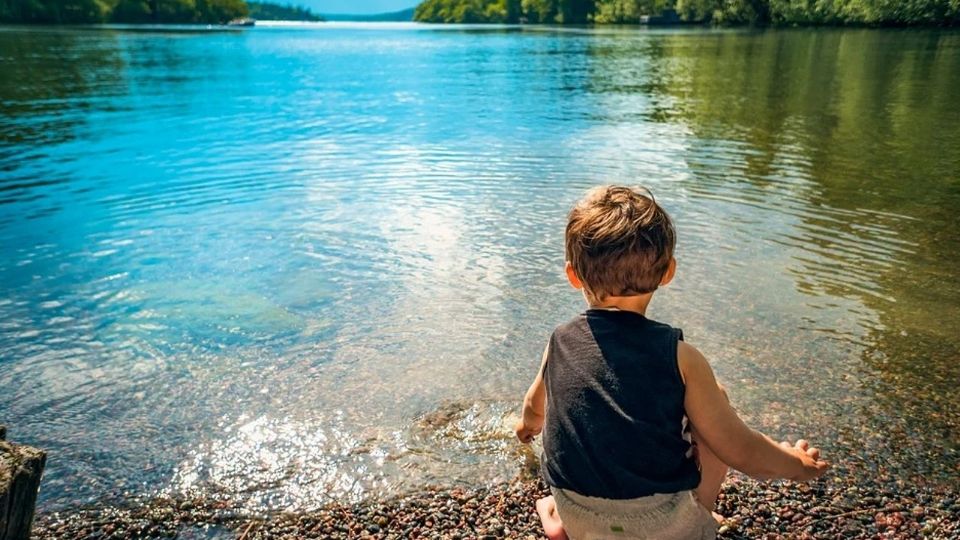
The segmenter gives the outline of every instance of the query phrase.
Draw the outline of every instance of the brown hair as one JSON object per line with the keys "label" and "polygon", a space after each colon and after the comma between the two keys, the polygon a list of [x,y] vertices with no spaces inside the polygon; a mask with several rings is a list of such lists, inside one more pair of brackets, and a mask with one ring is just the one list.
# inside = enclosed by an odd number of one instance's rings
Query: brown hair
{"label": "brown hair", "polygon": [[665,210],[656,203],[651,192],[645,188],[634,188],[619,186],[601,186],[591,190],[574,206],[569,215],[565,236],[566,257],[588,295],[599,302],[608,296],[632,296],[648,293],[657,289],[670,264],[676,241],[676,234],[671,220]]}

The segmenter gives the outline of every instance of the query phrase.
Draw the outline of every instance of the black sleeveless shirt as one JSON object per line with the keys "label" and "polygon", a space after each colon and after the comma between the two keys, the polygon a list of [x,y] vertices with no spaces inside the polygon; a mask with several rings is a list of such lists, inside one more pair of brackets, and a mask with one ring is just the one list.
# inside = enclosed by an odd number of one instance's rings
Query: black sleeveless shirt
{"label": "black sleeveless shirt", "polygon": [[701,480],[698,466],[692,456],[684,407],[684,387],[677,363],[677,347],[683,332],[630,311],[591,309],[558,327],[551,336],[544,374],[547,396],[546,418],[543,433],[544,453],[541,464],[542,473],[550,486],[574,491],[582,495],[615,499],[637,498],[659,493],[673,493],[696,488]]}

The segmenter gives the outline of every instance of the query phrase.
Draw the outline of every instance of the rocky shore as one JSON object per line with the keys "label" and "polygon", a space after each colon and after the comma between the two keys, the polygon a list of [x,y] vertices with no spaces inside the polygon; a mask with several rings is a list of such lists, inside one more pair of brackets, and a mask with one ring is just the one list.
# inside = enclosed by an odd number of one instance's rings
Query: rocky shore
{"label": "rocky shore", "polygon": [[[264,514],[253,518],[226,503],[198,500],[154,499],[125,508],[109,507],[40,515],[34,529],[35,539],[217,538],[248,540],[272,538],[401,538],[486,539],[501,538],[542,539],[542,530],[533,508],[534,499],[546,495],[546,487],[538,480],[517,481],[487,488],[432,490],[379,502],[353,505],[334,504],[313,512]],[[906,486],[880,486],[834,477],[816,484],[762,483],[734,475],[724,487],[717,509],[726,518],[719,531],[720,539],[775,538],[911,538],[960,539],[960,502],[955,491],[944,489],[923,489]]]}

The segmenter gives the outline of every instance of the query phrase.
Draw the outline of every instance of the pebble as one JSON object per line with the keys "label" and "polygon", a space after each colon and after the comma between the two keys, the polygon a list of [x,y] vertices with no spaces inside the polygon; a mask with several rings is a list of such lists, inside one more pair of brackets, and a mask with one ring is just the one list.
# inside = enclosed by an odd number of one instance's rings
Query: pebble
{"label": "pebble", "polygon": [[[460,487],[445,491],[427,491],[387,500],[351,505],[333,504],[316,511],[300,514],[281,513],[252,516],[247,512],[224,501],[157,499],[131,502],[127,507],[97,507],[37,516],[33,538],[75,540],[90,538],[173,538],[185,527],[215,526],[234,530],[236,539],[246,534],[245,540],[272,538],[364,538],[387,539],[414,538],[543,539],[543,531],[534,509],[535,500],[548,494],[546,486],[538,480],[518,480],[508,483],[471,489]],[[848,475],[808,484],[785,482],[760,482],[735,474],[724,486],[716,510],[726,518],[719,529],[718,539],[775,538],[830,539],[836,538],[949,539],[960,538],[960,506],[956,502],[956,492],[949,489],[864,479]]]}

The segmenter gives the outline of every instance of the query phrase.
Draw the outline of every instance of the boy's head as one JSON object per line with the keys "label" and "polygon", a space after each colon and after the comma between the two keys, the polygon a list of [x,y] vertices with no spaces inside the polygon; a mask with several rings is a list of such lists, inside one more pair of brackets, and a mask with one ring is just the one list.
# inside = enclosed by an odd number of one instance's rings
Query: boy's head
{"label": "boy's head", "polygon": [[648,189],[617,186],[601,186],[591,190],[570,211],[565,237],[566,256],[568,264],[568,275],[572,270],[571,283],[582,286],[589,300],[599,302],[610,296],[635,296],[653,292],[672,277],[672,264],[676,235],[670,217],[655,201]]}

